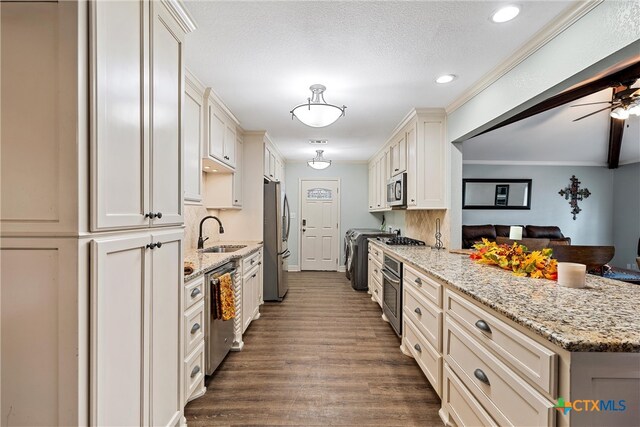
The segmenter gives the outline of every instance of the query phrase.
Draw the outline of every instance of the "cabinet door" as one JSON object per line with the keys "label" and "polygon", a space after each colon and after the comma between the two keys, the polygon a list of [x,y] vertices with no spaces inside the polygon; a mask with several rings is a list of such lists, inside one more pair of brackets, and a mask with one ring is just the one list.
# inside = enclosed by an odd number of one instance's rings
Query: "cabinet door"
{"label": "cabinet door", "polygon": [[187,84],[185,92],[183,122],[184,130],[183,134],[184,140],[184,194],[185,200],[200,202],[202,199],[202,172],[201,161],[202,119],[203,95]]}
{"label": "cabinet door", "polygon": [[145,86],[148,75],[148,2],[121,1],[117,2],[90,2],[91,36],[91,58],[93,69],[91,84],[92,105],[91,116],[91,230],[118,228],[147,227],[150,223],[145,215],[149,210],[149,142],[147,109],[149,92]]}
{"label": "cabinet door", "polygon": [[374,210],[375,198],[375,164],[376,163],[372,162],[369,164],[368,181],[369,179],[368,186],[369,191],[368,196],[369,206],[369,210]]}
{"label": "cabinet door", "polygon": [[399,139],[398,144],[398,159],[395,170],[393,171],[392,175],[399,173],[405,172],[407,169],[407,134],[403,132],[404,133],[403,137]]}
{"label": "cabinet door", "polygon": [[407,159],[406,163],[407,165],[407,206],[416,206],[417,202],[416,185],[417,176],[416,161],[417,157],[416,146],[416,123],[411,123],[406,131]]}
{"label": "cabinet door", "polygon": [[274,153],[270,151],[269,166],[269,177],[271,180],[275,180],[275,179],[276,158]]}
{"label": "cabinet door", "polygon": [[251,274],[245,274],[243,278],[242,289],[242,333],[244,333],[250,322],[253,311],[251,307],[251,293],[252,283]]}
{"label": "cabinet door", "polygon": [[235,171],[233,175],[233,184],[232,194],[233,198],[232,202],[233,206],[242,206],[243,190],[243,180],[242,176],[243,172],[243,142],[240,138],[236,138],[236,164]]}
{"label": "cabinet door", "polygon": [[374,173],[375,177],[374,181],[375,183],[375,198],[374,209],[379,209],[382,207],[381,202],[381,193],[380,189],[381,177],[382,176],[381,171],[381,160],[377,159],[375,163],[375,169]]}
{"label": "cabinet door", "polygon": [[152,233],[153,242],[161,246],[149,251],[151,260],[150,325],[150,426],[176,426],[182,417],[182,369],[183,349],[181,345],[183,281],[182,232],[171,232]]}
{"label": "cabinet door", "polygon": [[151,100],[151,151],[152,155],[151,168],[151,186],[152,194],[150,210],[158,215],[152,221],[152,225],[177,225],[183,223],[182,160],[183,153],[181,127],[182,120],[183,72],[182,54],[184,34],[162,3],[152,2],[153,13],[152,32]]}
{"label": "cabinet door", "polygon": [[[389,148],[391,176],[395,175],[395,174],[399,173],[400,169],[399,165],[400,163],[399,156],[400,158],[400,141],[396,140]],[[402,133],[401,139],[404,139],[404,134]]]}
{"label": "cabinet door", "polygon": [[447,208],[446,194],[445,157],[444,149],[445,143],[444,138],[445,126],[444,119],[436,118],[431,119],[426,119],[421,122],[422,134],[418,145],[417,166],[418,164],[417,197],[417,203],[419,207],[426,208],[437,208],[442,209]]}
{"label": "cabinet door", "polygon": [[265,143],[264,152],[264,163],[263,167],[264,169],[263,173],[265,178],[269,179],[270,162],[271,156],[271,152],[268,146]]}
{"label": "cabinet door", "polygon": [[224,143],[224,152],[223,161],[232,167],[236,165],[236,133],[235,124],[228,122],[225,128]]}
{"label": "cabinet door", "polygon": [[214,157],[220,161],[224,161],[224,141],[226,129],[226,118],[223,112],[210,100],[208,108],[209,110],[208,137],[209,155]]}
{"label": "cabinet door", "polygon": [[148,323],[144,319],[148,317],[151,275],[147,244],[152,242],[148,233],[128,237],[95,239],[92,243],[91,282],[91,312],[90,413],[90,424],[103,426],[128,425],[148,425],[148,377],[145,370],[148,365]]}

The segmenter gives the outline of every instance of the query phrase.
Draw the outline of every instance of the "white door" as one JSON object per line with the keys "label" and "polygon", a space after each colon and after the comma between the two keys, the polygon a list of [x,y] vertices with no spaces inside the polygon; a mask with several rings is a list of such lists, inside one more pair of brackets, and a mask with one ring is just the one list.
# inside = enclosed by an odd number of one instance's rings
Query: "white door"
{"label": "white door", "polygon": [[98,426],[119,426],[148,425],[148,407],[146,402],[148,378],[146,372],[148,364],[148,324],[145,319],[150,305],[149,294],[151,283],[150,265],[147,246],[151,241],[149,234],[135,234],[125,237],[96,239],[92,243],[91,316],[91,361],[90,365],[91,403],[90,424]]}
{"label": "white door", "polygon": [[182,136],[181,129],[183,81],[182,69],[182,40],[183,34],[165,6],[158,2],[153,2],[152,38],[152,106],[151,149],[152,153],[151,170],[151,183],[152,197],[150,209],[155,215],[152,220],[153,225],[183,224],[182,161]]}
{"label": "white door", "polygon": [[149,93],[145,88],[148,70],[147,32],[148,20],[147,2],[120,1],[116,2],[91,2],[91,18],[93,30],[91,43],[92,57],[95,73],[92,83],[93,106],[92,113],[92,192],[92,230],[115,228],[149,227],[149,220],[145,215],[149,210],[149,191],[148,168],[149,136],[146,130],[148,117],[146,113]]}
{"label": "white door", "polygon": [[180,343],[182,312],[183,267],[182,244],[183,232],[170,231],[153,233],[152,238],[157,247],[149,251],[151,258],[151,279],[150,310],[151,314],[150,321],[150,426],[176,426],[182,417],[181,397],[182,385],[182,347]]}
{"label": "white door", "polygon": [[301,270],[320,270],[337,271],[339,252],[339,180],[301,180],[301,205]]}

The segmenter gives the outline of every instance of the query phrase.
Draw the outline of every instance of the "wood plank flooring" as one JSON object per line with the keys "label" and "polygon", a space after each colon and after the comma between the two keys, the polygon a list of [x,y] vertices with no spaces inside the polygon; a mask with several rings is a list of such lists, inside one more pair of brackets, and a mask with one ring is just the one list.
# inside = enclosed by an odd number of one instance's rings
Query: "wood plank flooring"
{"label": "wood plank flooring", "polygon": [[186,405],[185,413],[189,426],[300,425],[305,426],[422,426],[443,425],[438,415],[440,400],[413,359],[403,355],[399,349],[400,341],[389,325],[381,319],[381,310],[366,292],[354,291],[343,273],[328,272],[289,273],[289,291],[283,303],[265,303],[261,308],[261,318],[250,325],[244,336],[245,348],[240,352],[232,352],[209,380],[206,395]]}

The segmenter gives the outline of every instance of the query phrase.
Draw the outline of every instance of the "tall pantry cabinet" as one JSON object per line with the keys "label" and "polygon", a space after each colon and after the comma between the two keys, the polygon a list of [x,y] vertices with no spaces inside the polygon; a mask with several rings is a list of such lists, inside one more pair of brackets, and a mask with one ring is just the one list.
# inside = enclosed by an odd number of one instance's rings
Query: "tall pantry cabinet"
{"label": "tall pantry cabinet", "polygon": [[[1,232],[2,419],[10,425],[178,425],[183,422],[182,321],[183,200],[182,163],[183,48],[185,35],[196,27],[179,0],[131,0],[115,2],[1,3],[2,67]],[[39,99],[37,110],[33,108],[33,99]]]}

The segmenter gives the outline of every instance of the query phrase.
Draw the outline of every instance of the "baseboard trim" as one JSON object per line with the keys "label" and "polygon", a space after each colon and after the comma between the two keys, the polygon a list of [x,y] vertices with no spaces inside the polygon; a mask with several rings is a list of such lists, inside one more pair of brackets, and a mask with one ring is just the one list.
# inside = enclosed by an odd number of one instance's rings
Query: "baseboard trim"
{"label": "baseboard trim", "polygon": [[337,271],[340,272],[344,272],[346,271],[346,267],[345,265],[341,265],[339,266]]}
{"label": "baseboard trim", "polygon": [[300,272],[300,266],[298,265],[289,265],[287,269],[288,272]]}

